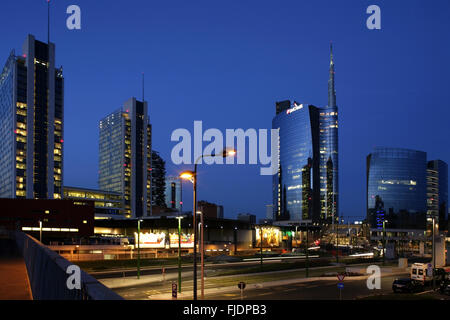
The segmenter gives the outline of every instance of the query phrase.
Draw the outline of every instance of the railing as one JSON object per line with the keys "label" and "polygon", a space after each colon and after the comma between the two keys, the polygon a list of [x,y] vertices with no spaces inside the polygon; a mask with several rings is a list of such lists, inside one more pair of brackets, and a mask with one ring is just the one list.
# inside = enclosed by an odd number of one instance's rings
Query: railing
{"label": "railing", "polygon": [[65,273],[69,266],[73,264],[48,248],[32,237],[22,232],[13,232],[11,235],[15,241],[19,251],[22,255],[25,261],[32,293],[33,299],[38,300],[122,300],[123,298],[109,289],[84,271],[80,270],[81,282],[81,289],[68,289],[67,280],[71,274]]}

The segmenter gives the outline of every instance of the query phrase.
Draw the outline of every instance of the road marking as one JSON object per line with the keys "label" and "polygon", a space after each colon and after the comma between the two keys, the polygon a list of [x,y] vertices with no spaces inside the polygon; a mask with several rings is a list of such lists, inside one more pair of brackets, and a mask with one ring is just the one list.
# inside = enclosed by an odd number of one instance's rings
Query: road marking
{"label": "road marking", "polygon": [[433,292],[433,290],[427,290],[429,291],[425,291],[417,293],[414,295],[419,295],[427,293]]}
{"label": "road marking", "polygon": [[239,294],[227,293],[226,293],[222,295],[225,295],[223,296],[232,297],[236,296]]}
{"label": "road marking", "polygon": [[264,293],[258,294],[258,296],[261,296],[273,294],[275,292],[268,292]]}

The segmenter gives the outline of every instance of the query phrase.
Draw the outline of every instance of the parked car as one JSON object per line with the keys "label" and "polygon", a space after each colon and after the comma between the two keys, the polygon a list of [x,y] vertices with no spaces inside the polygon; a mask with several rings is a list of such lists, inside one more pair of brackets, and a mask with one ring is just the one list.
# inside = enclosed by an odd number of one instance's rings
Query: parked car
{"label": "parked car", "polygon": [[394,293],[401,292],[409,292],[407,293],[418,292],[423,291],[424,287],[423,283],[419,281],[413,280],[409,278],[403,278],[401,279],[397,279],[393,281],[392,288]]}
{"label": "parked car", "polygon": [[444,294],[450,295],[450,281],[448,280],[446,281],[442,281],[440,285],[439,291]]}

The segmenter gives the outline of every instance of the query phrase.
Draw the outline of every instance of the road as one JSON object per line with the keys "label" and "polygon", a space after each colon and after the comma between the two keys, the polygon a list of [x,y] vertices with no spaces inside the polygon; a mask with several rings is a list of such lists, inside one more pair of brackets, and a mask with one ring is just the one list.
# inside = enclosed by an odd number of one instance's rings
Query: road
{"label": "road", "polygon": [[[244,290],[244,299],[247,300],[338,300],[340,295],[337,285],[338,281],[337,280],[322,280],[305,283],[301,283],[248,290]],[[387,276],[381,279],[381,290],[369,290],[366,284],[366,280],[353,280],[349,277],[343,280],[344,288],[341,292],[341,298],[345,300],[361,298],[370,295],[392,293],[392,283],[394,279],[399,277],[408,276],[408,274],[403,275]],[[240,299],[240,293],[227,293],[207,296],[208,300],[233,300]]]}
{"label": "road", "polygon": [[[244,299],[257,300],[321,300],[335,300],[339,299],[339,290],[337,286],[338,281],[337,280],[321,280],[309,282],[255,289],[245,290],[244,295]],[[407,272],[403,275],[381,277],[381,290],[369,290],[366,284],[366,280],[352,280],[348,276],[344,281],[344,288],[342,291],[342,299],[354,299],[376,294],[381,294],[392,293],[391,285],[395,278],[402,277],[408,277]],[[134,287],[118,288],[113,290],[126,299],[135,300],[149,300],[152,296],[161,292],[149,286],[136,286]],[[231,300],[240,299],[240,292],[237,290],[233,292],[206,295],[206,299],[211,300]],[[182,287],[184,291],[192,291],[192,285]]]}
{"label": "road", "polygon": [[[136,276],[137,272],[136,268],[124,268],[120,269],[116,269],[101,271],[84,270],[97,279],[104,279]],[[237,269],[241,267],[251,267],[260,265],[260,260],[249,261],[226,263],[205,263],[205,270],[218,271],[224,271],[228,269]],[[300,256],[296,257],[283,257],[267,259],[266,257],[264,260],[264,264],[281,263],[279,262],[286,261],[293,262],[305,260],[305,256]],[[140,274],[141,276],[146,275],[160,275],[162,270],[161,266],[152,266],[148,267],[141,267]],[[166,274],[173,273],[178,273],[178,265],[166,265],[165,270]],[[190,264],[183,263],[182,267],[182,271],[193,271],[192,261]],[[323,259],[317,256],[313,256],[308,259],[311,261]],[[200,263],[198,263],[198,268],[200,268]]]}

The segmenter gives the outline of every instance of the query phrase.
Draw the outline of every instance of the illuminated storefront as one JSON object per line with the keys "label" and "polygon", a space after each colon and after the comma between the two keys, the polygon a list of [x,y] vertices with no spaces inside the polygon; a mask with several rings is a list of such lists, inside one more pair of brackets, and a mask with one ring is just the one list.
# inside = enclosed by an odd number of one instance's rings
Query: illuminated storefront
{"label": "illuminated storefront", "polygon": [[280,246],[281,238],[281,233],[279,228],[271,227],[262,227],[262,233],[260,227],[255,227],[255,247],[257,247],[261,246],[261,232],[262,234],[263,241],[262,243],[263,247],[278,247]]}

